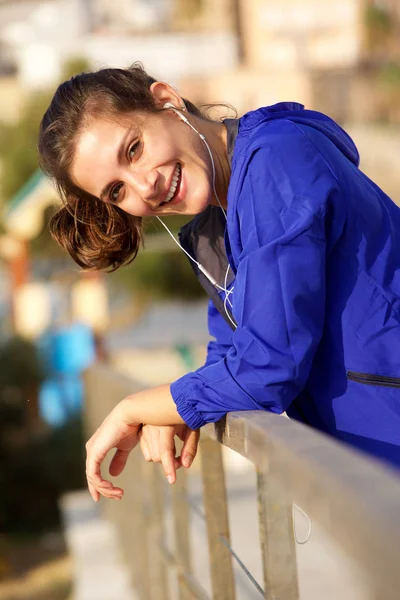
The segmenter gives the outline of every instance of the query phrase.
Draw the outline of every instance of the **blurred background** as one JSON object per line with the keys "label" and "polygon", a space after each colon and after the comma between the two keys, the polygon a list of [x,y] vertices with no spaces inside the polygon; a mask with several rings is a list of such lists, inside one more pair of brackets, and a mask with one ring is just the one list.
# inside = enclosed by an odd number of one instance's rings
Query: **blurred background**
{"label": "blurred background", "polygon": [[[231,105],[239,115],[253,108],[291,99],[327,113],[340,122],[355,139],[361,154],[361,168],[395,200],[400,203],[400,170],[397,163],[400,152],[400,0],[153,0],[0,0],[0,324],[0,600],[64,600],[72,598],[72,570],[64,539],[58,499],[68,491],[84,488],[84,435],[81,419],[84,396],[82,380],[85,369],[95,360],[107,361],[147,386],[172,379],[203,362],[207,340],[206,301],[186,259],[152,220],[146,224],[146,249],[133,264],[113,274],[82,274],[51,239],[47,230],[47,222],[59,203],[53,189],[38,171],[36,147],[38,124],[58,83],[76,73],[106,66],[125,67],[139,60],[150,74],[172,84],[187,98],[198,105],[219,102]],[[173,217],[172,224],[176,231],[185,221]],[[227,107],[222,117],[235,115]]]}

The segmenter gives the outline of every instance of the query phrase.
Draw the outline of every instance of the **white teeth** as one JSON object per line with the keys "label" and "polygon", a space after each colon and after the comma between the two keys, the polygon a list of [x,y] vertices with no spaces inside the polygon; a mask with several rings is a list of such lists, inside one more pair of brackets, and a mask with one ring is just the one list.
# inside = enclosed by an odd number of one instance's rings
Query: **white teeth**
{"label": "white teeth", "polygon": [[173,175],[171,185],[169,190],[165,201],[163,202],[169,202],[173,196],[176,190],[177,184],[178,183],[181,169],[179,164],[178,164]]}

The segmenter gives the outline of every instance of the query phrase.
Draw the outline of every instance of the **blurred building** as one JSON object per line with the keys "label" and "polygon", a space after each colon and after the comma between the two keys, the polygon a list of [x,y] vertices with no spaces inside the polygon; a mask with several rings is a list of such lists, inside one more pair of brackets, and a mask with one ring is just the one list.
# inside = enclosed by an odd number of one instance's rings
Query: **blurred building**
{"label": "blurred building", "polygon": [[[107,66],[125,67],[136,61],[140,61],[157,77],[166,79],[177,85],[181,77],[189,75],[202,77],[232,69],[237,63],[237,39],[231,27],[224,23],[225,10],[212,9],[212,3],[187,0],[186,4],[173,0],[0,0],[0,119],[15,119],[26,90],[55,86],[61,75],[63,63],[70,58],[81,57],[87,60],[92,69]],[[206,12],[198,10],[197,4],[208,6]],[[229,0],[221,0],[223,8]],[[188,11],[189,4],[193,9]],[[213,12],[215,19],[210,18]]]}
{"label": "blurred building", "polygon": [[295,100],[328,113],[340,120],[367,120],[377,118],[391,118],[400,120],[400,3],[396,0],[281,0],[233,0],[229,2],[214,3],[224,7],[226,19],[238,36],[240,61],[236,68],[200,82],[194,78],[186,78],[184,88],[187,93],[232,103],[240,113],[254,107],[284,100]]}
{"label": "blurred building", "polygon": [[59,79],[63,61],[74,56],[85,57],[93,68],[104,66],[126,66],[139,59],[155,77],[169,80],[196,101],[229,101],[241,112],[259,105],[293,99],[322,110],[341,120],[384,118],[400,119],[399,85],[400,75],[400,3],[394,0],[261,0],[0,0],[0,115],[14,117],[23,94],[15,94],[15,102],[10,101],[17,82],[24,89],[51,85]]}
{"label": "blurred building", "polygon": [[102,28],[122,32],[133,32],[151,30],[163,30],[168,29],[170,21],[173,3],[168,0],[91,0],[87,0],[91,13],[93,26],[97,28]]}

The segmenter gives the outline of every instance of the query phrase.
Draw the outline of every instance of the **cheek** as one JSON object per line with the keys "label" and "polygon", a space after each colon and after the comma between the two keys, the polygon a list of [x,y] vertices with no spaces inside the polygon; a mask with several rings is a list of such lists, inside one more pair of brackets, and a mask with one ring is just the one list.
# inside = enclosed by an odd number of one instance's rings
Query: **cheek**
{"label": "cheek", "polygon": [[139,198],[129,198],[125,200],[118,204],[118,207],[127,213],[133,216],[138,217],[143,217],[150,216],[153,214],[149,206]]}

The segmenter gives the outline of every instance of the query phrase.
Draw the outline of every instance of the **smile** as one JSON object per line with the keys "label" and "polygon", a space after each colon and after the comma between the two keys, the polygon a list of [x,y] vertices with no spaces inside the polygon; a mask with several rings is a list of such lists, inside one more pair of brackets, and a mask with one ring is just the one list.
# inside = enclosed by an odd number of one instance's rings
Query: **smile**
{"label": "smile", "polygon": [[163,205],[171,201],[176,195],[178,188],[179,190],[179,186],[181,175],[181,167],[179,163],[178,163],[174,171],[172,178],[171,184],[167,195],[165,201],[160,204]]}

